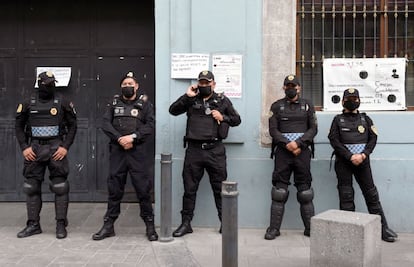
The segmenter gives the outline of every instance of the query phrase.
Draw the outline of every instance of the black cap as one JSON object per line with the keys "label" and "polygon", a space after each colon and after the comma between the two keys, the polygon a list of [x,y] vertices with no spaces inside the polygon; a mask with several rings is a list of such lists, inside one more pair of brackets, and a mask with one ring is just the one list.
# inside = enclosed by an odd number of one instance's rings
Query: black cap
{"label": "black cap", "polygon": [[138,81],[134,75],[135,74],[131,71],[129,71],[129,72],[125,74],[122,78],[120,82],[121,85],[123,81],[128,78],[132,78],[137,84],[138,82]]}
{"label": "black cap", "polygon": [[200,73],[198,77],[199,82],[201,80],[206,80],[210,82],[214,80],[214,76],[212,72],[207,70],[205,70],[201,72]]}
{"label": "black cap", "polygon": [[43,72],[39,74],[37,79],[38,83],[38,85],[42,84],[47,85],[55,82],[56,81],[55,77],[53,73],[49,71],[45,72]]}
{"label": "black cap", "polygon": [[289,74],[291,75],[286,76],[284,80],[284,86],[288,85],[289,84],[300,85],[298,78],[293,74]]}
{"label": "black cap", "polygon": [[349,88],[345,90],[343,95],[343,99],[347,97],[352,97],[352,96],[360,98],[359,97],[359,93],[357,89],[353,88]]}

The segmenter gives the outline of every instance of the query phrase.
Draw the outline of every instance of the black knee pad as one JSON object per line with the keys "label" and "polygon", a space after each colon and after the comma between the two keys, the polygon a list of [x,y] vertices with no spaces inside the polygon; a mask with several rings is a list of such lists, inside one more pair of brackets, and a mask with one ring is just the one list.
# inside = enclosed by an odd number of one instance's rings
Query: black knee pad
{"label": "black knee pad", "polygon": [[302,204],[311,202],[313,200],[314,196],[313,188],[309,188],[309,189],[297,192],[297,198],[298,202]]}
{"label": "black knee pad", "polygon": [[338,186],[338,190],[340,199],[342,201],[348,202],[349,201],[354,201],[354,190],[352,186]]}
{"label": "black knee pad", "polygon": [[365,198],[367,203],[375,204],[379,202],[379,195],[377,190],[376,187],[372,187],[374,188],[367,190],[364,194]]}
{"label": "black knee pad", "polygon": [[272,189],[271,193],[272,199],[273,201],[278,202],[286,203],[287,200],[289,195],[289,191],[283,188],[277,188],[273,186]]}
{"label": "black knee pad", "polygon": [[29,196],[41,194],[41,183],[36,180],[30,179],[26,179],[23,185],[23,192],[27,195]]}
{"label": "black knee pad", "polygon": [[58,183],[53,183],[52,181],[49,185],[50,190],[56,194],[57,195],[64,195],[68,193],[69,191],[69,183],[66,179],[66,181]]}

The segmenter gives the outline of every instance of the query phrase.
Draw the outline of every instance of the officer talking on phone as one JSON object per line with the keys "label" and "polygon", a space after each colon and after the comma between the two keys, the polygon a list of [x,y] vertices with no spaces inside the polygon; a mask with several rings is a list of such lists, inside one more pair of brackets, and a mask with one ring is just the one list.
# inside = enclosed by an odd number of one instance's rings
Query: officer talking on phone
{"label": "officer talking on phone", "polygon": [[196,199],[197,190],[205,170],[207,171],[213,192],[219,219],[221,221],[222,202],[221,195],[221,183],[227,179],[226,160],[226,156],[225,147],[221,141],[227,137],[228,131],[230,126],[238,126],[241,122],[240,116],[233,106],[231,101],[225,96],[214,92],[216,84],[213,73],[207,70],[200,72],[198,79],[198,83],[189,86],[186,93],[177,99],[170,107],[169,112],[175,116],[185,113],[187,114],[187,119],[186,134],[184,138],[184,147],[187,147],[184,161],[183,174],[182,172],[184,188],[182,215],[182,223],[173,233],[173,237],[180,237],[193,231],[190,223],[193,217]]}

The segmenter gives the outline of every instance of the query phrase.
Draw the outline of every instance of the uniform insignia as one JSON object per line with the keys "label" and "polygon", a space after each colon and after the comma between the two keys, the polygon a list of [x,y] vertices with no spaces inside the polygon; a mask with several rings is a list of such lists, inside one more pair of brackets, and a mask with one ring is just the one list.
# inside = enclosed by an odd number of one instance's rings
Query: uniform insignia
{"label": "uniform insignia", "polygon": [[361,133],[361,134],[365,132],[365,128],[361,125],[359,125],[358,128],[359,133]]}
{"label": "uniform insignia", "polygon": [[378,135],[378,131],[376,127],[373,125],[372,124],[371,129],[376,135]]}
{"label": "uniform insignia", "polygon": [[55,108],[51,108],[50,110],[50,114],[54,116],[57,114],[57,109]]}
{"label": "uniform insignia", "polygon": [[75,111],[74,104],[71,102],[70,101],[69,105],[71,108],[74,114],[76,114],[76,109]]}
{"label": "uniform insignia", "polygon": [[269,111],[268,116],[268,117],[272,117],[273,116],[273,112],[271,111]]}
{"label": "uniform insignia", "polygon": [[49,78],[53,77],[53,73],[49,71],[47,71],[46,74]]}
{"label": "uniform insignia", "polygon": [[294,75],[289,75],[288,78],[289,82],[290,81],[294,80]]}
{"label": "uniform insignia", "polygon": [[15,112],[20,113],[21,112],[23,107],[22,104],[19,104],[17,108],[17,111]]}
{"label": "uniform insignia", "polygon": [[136,109],[132,109],[131,111],[131,115],[135,117],[138,115],[138,110]]}
{"label": "uniform insignia", "polygon": [[203,76],[204,75],[207,75],[209,73],[207,72],[209,71],[206,70],[202,71]]}
{"label": "uniform insignia", "polygon": [[351,95],[352,94],[355,92],[355,89],[353,88],[349,88],[348,91]]}
{"label": "uniform insignia", "polygon": [[130,78],[134,77],[134,76],[133,72],[128,72],[126,76],[127,77],[132,77]]}

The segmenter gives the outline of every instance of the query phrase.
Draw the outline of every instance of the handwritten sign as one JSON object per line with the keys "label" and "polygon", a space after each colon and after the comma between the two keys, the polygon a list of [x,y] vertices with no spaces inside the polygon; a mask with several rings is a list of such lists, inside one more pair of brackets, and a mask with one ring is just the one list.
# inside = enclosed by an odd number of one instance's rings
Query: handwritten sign
{"label": "handwritten sign", "polygon": [[171,53],[171,78],[180,79],[197,79],[198,75],[201,71],[209,69],[209,54],[184,53]]}
{"label": "handwritten sign", "polygon": [[[63,87],[68,86],[71,76],[71,67],[37,67],[36,70],[36,78],[37,78],[40,73],[49,71],[53,73],[57,82],[56,83],[56,87]],[[35,88],[38,88],[37,79],[36,79],[35,84]]]}

